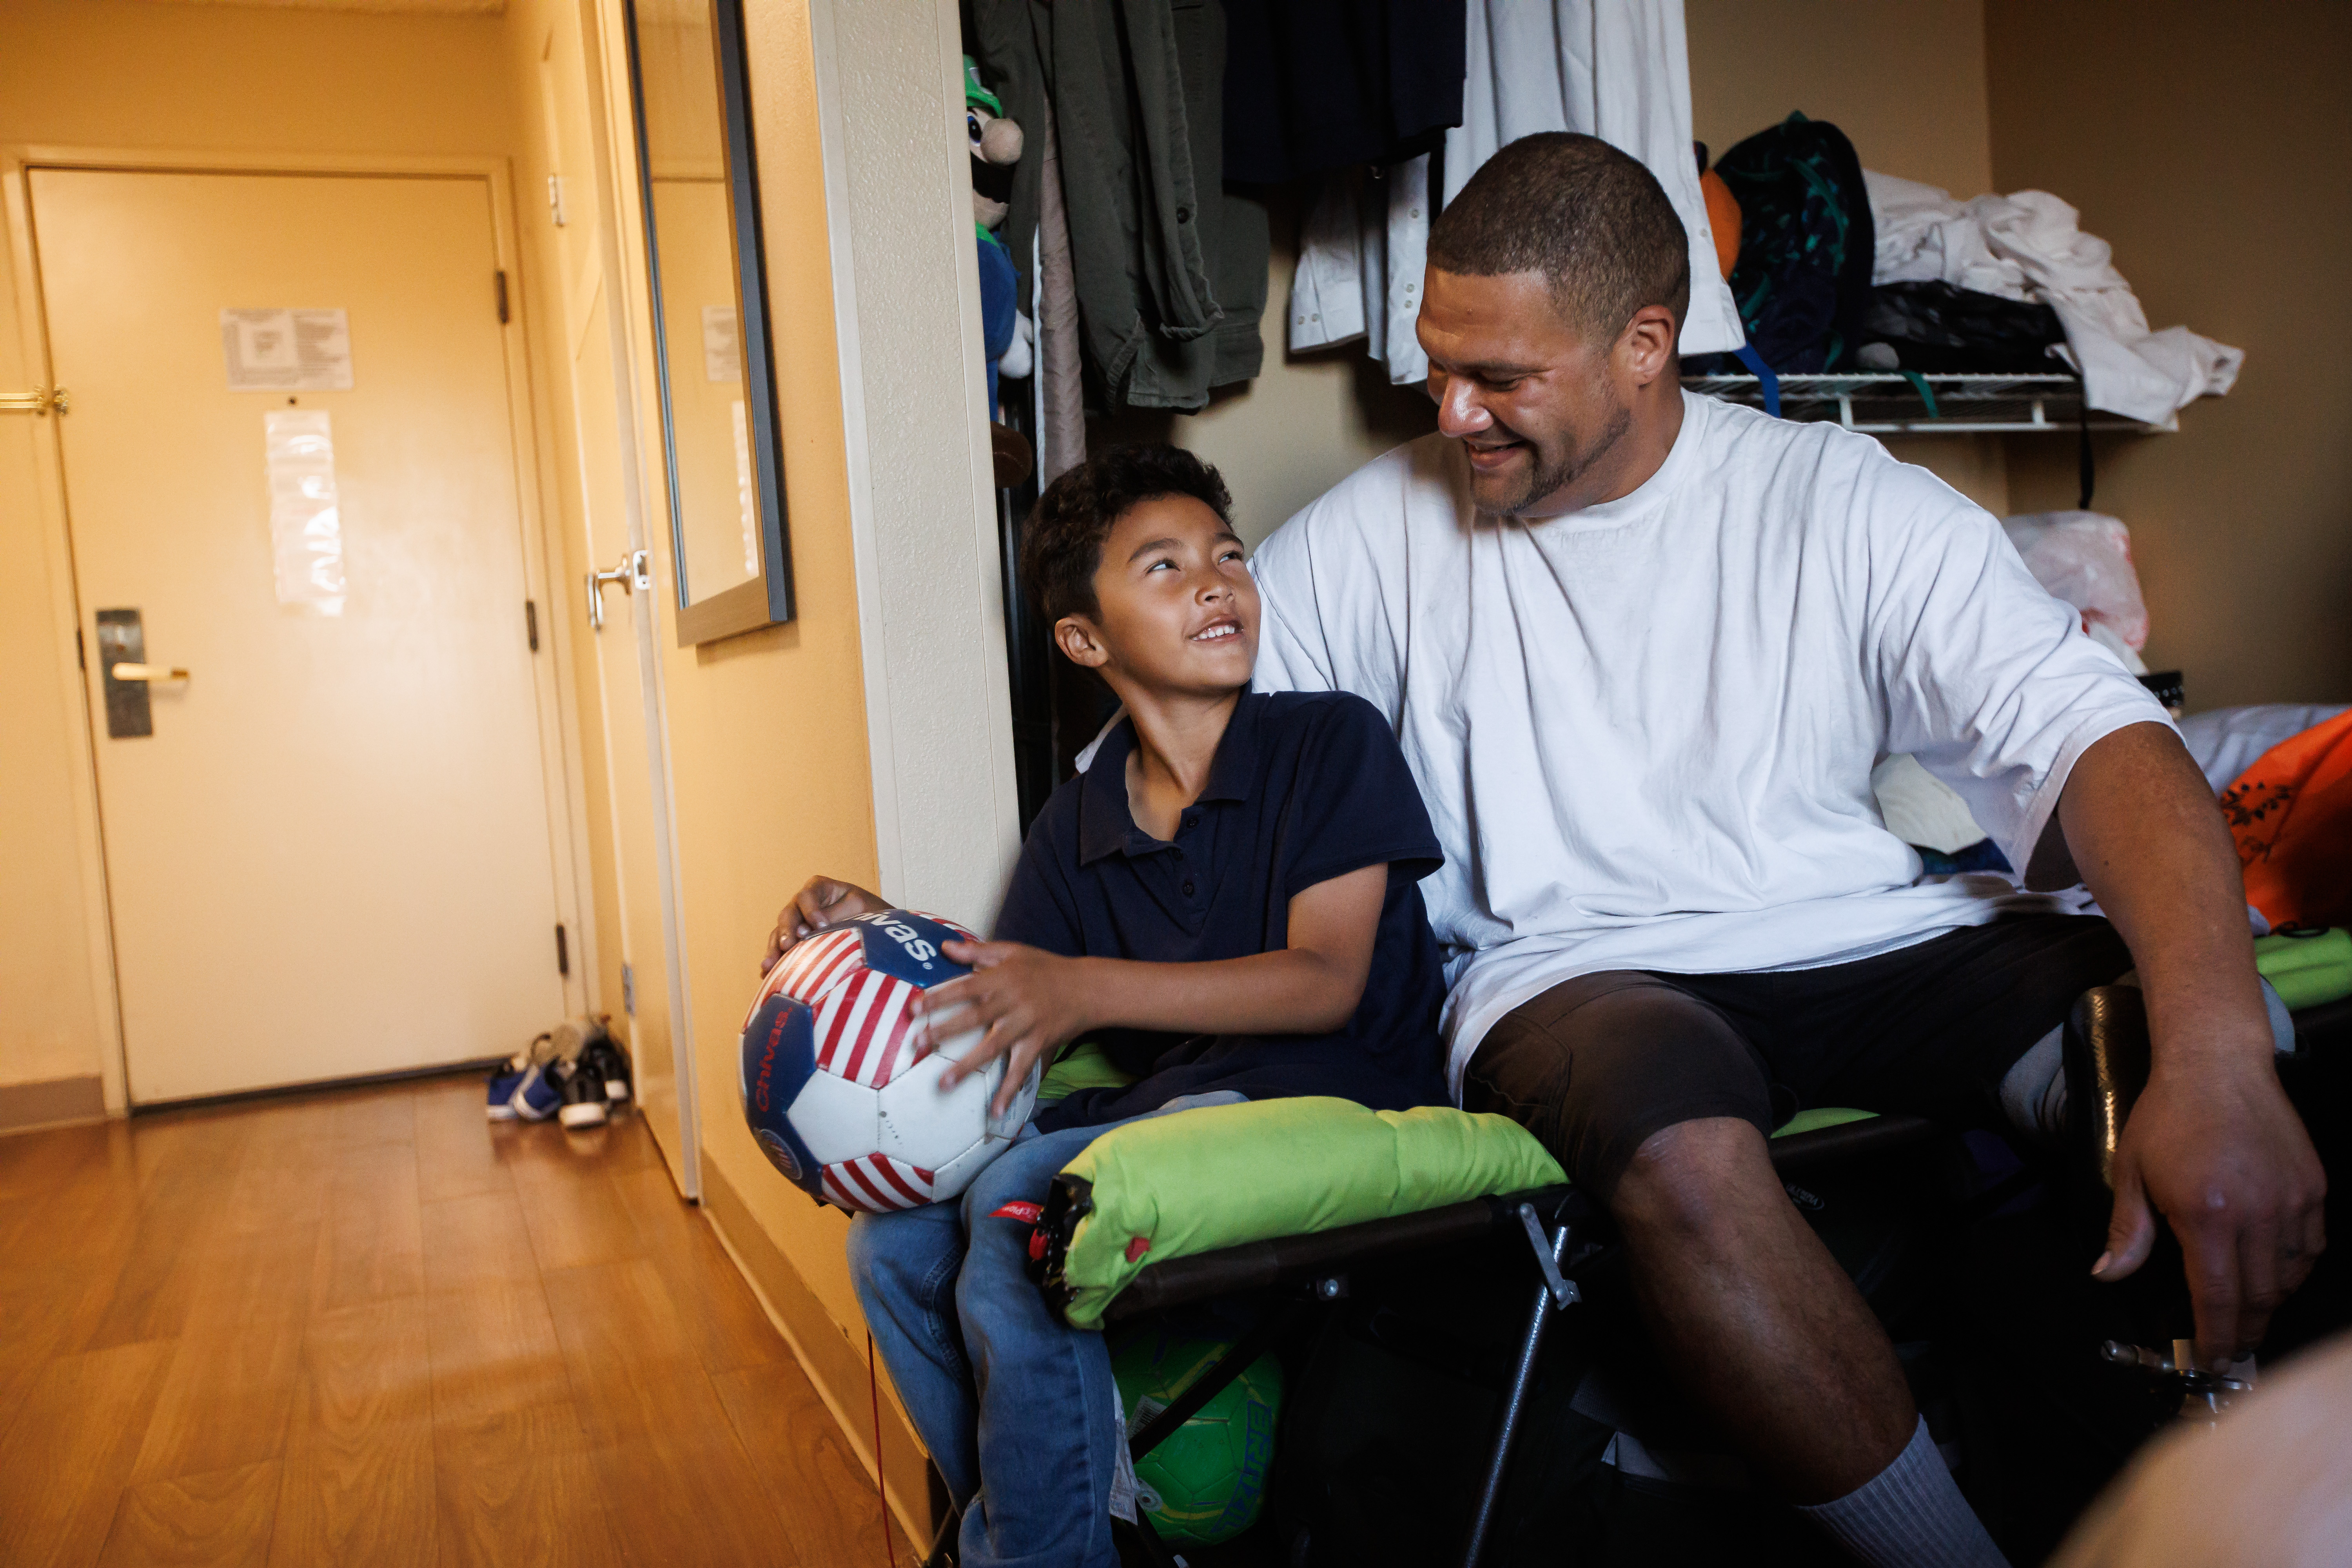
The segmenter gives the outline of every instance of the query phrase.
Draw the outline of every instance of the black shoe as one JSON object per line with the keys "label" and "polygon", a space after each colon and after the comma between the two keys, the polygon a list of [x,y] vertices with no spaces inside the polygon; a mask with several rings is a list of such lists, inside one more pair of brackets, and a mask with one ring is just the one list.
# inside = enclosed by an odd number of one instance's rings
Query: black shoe
{"label": "black shoe", "polygon": [[580,1071],[601,1079],[606,1100],[615,1106],[627,1104],[632,1099],[629,1065],[625,1055],[617,1045],[607,1037],[593,1041],[583,1050],[579,1065]]}
{"label": "black shoe", "polygon": [[583,1063],[568,1068],[560,1062],[550,1064],[550,1072],[559,1089],[562,1104],[557,1117],[566,1129],[582,1129],[604,1125],[609,1117],[603,1079]]}

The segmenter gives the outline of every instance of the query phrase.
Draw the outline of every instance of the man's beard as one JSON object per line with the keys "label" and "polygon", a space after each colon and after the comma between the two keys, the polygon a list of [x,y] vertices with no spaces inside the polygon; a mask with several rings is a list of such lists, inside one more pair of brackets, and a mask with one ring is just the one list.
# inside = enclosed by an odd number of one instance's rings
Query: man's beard
{"label": "man's beard", "polygon": [[1518,516],[1529,510],[1588,471],[1610,452],[1630,429],[1632,419],[1630,407],[1619,403],[1594,438],[1580,447],[1571,445],[1558,459],[1547,465],[1538,447],[1531,441],[1528,447],[1532,459],[1530,477],[1517,495],[1486,509],[1496,516]]}

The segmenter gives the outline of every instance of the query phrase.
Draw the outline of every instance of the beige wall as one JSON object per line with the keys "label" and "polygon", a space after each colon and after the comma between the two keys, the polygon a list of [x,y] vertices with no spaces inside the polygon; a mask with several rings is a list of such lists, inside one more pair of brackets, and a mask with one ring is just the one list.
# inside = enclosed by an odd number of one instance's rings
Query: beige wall
{"label": "beige wall", "polygon": [[1946,187],[1964,198],[1990,189],[1992,153],[1985,88],[1984,0],[1685,0],[1696,137],[1718,155],[1744,138],[1786,118],[1793,110],[1836,124],[1853,143],[1864,166]]}
{"label": "beige wall", "polygon": [[[2181,323],[2248,352],[2235,391],[2181,411],[2178,434],[2101,438],[2096,505],[2129,523],[2151,619],[2150,666],[2183,668],[2191,710],[2248,702],[2352,700],[2352,445],[2342,386],[2352,354],[2352,304],[2343,289],[2352,242],[2351,8],[2331,0],[2220,6],[2094,0],[2054,5],[1990,0],[1988,27],[1994,170],[2001,188],[2048,188],[2081,208],[2084,228],[2106,239],[2155,326]],[[2019,440],[2011,445],[2012,487],[2021,510],[2074,505],[2074,453]]]}
{"label": "beige wall", "polygon": [[[496,20],[150,5],[130,0],[6,0],[0,4],[0,146],[503,155],[510,142],[509,99],[498,65]],[[0,415],[0,559],[13,563],[0,577],[0,1086],[97,1074],[115,1083],[111,977],[92,972],[89,932],[104,929],[98,888],[85,878],[88,730],[59,606],[71,616],[69,566],[53,536],[55,515],[37,463],[47,422]],[[37,322],[17,319],[15,257],[0,257],[0,390],[22,390],[40,380]]]}

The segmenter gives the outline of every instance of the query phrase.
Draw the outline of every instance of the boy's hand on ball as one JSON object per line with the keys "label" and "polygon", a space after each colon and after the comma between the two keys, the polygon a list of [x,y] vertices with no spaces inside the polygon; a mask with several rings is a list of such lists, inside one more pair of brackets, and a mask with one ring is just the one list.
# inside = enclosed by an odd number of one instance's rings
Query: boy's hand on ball
{"label": "boy's hand on ball", "polygon": [[835,878],[813,877],[780,911],[767,942],[759,972],[764,976],[799,942],[829,926],[863,914],[881,912],[892,907],[876,894]]}
{"label": "boy's hand on ball", "polygon": [[1085,1000],[1086,961],[1059,956],[1019,943],[949,942],[943,949],[949,959],[973,966],[971,975],[929,989],[912,1004],[923,1022],[924,1044],[935,1049],[942,1040],[981,1029],[982,1037],[941,1074],[941,1088],[950,1088],[1002,1056],[1007,1069],[992,1104],[992,1114],[1003,1115],[1038,1059],[1075,1037],[1090,1025]]}

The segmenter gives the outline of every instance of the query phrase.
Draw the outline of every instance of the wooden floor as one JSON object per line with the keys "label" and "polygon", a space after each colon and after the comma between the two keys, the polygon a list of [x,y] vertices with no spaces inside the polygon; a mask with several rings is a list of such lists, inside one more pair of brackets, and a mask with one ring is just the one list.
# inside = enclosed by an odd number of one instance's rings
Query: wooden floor
{"label": "wooden floor", "polygon": [[91,1564],[856,1564],[908,1561],[904,1538],[888,1537],[871,1481],[698,1210],[680,1203],[646,1131],[633,1120],[591,1133],[485,1121],[479,1082],[470,1076],[0,1138],[0,1563]]}

